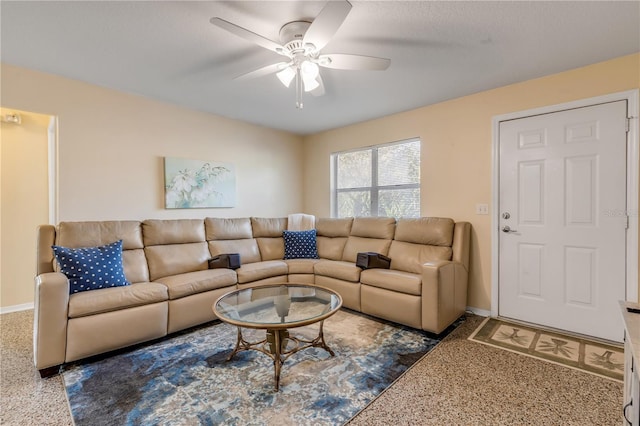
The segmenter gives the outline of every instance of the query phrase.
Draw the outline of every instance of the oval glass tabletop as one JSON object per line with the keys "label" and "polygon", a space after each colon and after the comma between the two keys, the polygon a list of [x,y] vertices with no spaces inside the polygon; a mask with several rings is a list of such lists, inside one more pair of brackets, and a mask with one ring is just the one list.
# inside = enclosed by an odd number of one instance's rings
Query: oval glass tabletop
{"label": "oval glass tabletop", "polygon": [[338,294],[328,289],[314,285],[294,284],[276,284],[235,290],[223,296],[216,301],[213,307],[214,313],[222,320],[237,326],[249,328],[268,328],[273,329],[298,327],[318,322],[330,316],[342,306],[342,299]]}

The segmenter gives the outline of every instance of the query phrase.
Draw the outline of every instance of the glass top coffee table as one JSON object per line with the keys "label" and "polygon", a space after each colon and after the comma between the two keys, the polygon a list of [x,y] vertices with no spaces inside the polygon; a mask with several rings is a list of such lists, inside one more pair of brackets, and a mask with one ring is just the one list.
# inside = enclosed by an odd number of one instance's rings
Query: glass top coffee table
{"label": "glass top coffee table", "polygon": [[[340,295],[326,288],[308,284],[287,284],[267,285],[236,290],[220,297],[213,305],[213,312],[222,321],[237,326],[237,340],[235,348],[227,360],[231,360],[236,353],[245,350],[256,350],[271,357],[274,363],[275,390],[279,390],[280,371],[283,363],[292,355],[304,349],[312,347],[322,347],[332,356],[336,355],[324,341],[323,328],[324,320],[338,311],[342,304]],[[319,322],[319,334],[314,340],[308,340],[290,335],[288,329],[309,325]],[[266,329],[266,339],[255,342],[247,342],[242,335],[241,328]]]}

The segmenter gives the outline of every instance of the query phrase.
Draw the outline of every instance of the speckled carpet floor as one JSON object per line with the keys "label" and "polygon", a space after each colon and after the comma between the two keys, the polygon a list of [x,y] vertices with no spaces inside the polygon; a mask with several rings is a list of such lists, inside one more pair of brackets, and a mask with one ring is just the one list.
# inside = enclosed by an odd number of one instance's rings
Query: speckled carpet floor
{"label": "speckled carpet floor", "polygon": [[471,335],[468,339],[550,362],[555,363],[619,381],[623,381],[624,367],[624,351],[622,345],[614,346],[561,333],[539,329],[494,318],[487,318]]}
{"label": "speckled carpet floor", "polygon": [[[621,415],[623,384],[614,381],[470,341],[468,337],[485,318],[467,314],[467,320],[349,422],[349,426],[396,425],[617,425],[623,424]],[[73,425],[60,375],[42,381],[33,365],[32,338],[33,310],[0,315],[0,425]],[[104,423],[104,419],[95,419],[98,426]]]}

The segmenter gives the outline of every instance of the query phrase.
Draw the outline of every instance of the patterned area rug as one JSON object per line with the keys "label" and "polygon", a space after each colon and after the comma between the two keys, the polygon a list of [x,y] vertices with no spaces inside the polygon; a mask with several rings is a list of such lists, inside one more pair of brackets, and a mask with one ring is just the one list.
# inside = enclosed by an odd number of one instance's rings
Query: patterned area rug
{"label": "patterned area rug", "polygon": [[572,336],[511,323],[493,318],[488,318],[467,338],[473,341],[519,353],[535,358],[581,370],[586,372],[620,381],[623,381],[624,354],[622,346],[613,346]]}
{"label": "patterned area rug", "polygon": [[[411,366],[437,345],[441,339],[464,320],[459,320],[450,329],[438,336],[383,321],[342,309],[324,322],[324,331],[327,344],[337,353],[334,358],[321,348],[306,349],[292,356],[283,364],[279,393],[274,390],[273,363],[266,355],[252,350],[240,352],[230,361],[226,361],[236,342],[236,327],[219,322],[107,357],[66,367],[63,376],[70,407],[76,425],[217,425],[284,425],[340,425],[353,417]],[[293,334],[307,338],[317,337],[318,325],[290,330]],[[264,331],[242,329],[246,340],[256,341],[264,338]]]}

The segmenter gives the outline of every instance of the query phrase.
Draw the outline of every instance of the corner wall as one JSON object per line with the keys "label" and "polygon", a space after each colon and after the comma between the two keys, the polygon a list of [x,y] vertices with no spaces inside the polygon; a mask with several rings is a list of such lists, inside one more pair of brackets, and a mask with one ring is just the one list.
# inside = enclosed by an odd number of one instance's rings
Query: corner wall
{"label": "corner wall", "polygon": [[471,269],[468,305],[488,312],[491,307],[491,215],[479,216],[475,214],[475,203],[488,203],[491,207],[492,193],[492,118],[497,115],[536,108],[622,91],[640,88],[640,54],[634,54],[573,70],[499,88],[354,125],[305,137],[304,166],[305,179],[304,194],[304,209],[307,213],[323,216],[330,216],[330,155],[334,152],[416,137],[422,139],[421,178],[421,215],[451,217],[458,221],[470,221],[472,226]]}

